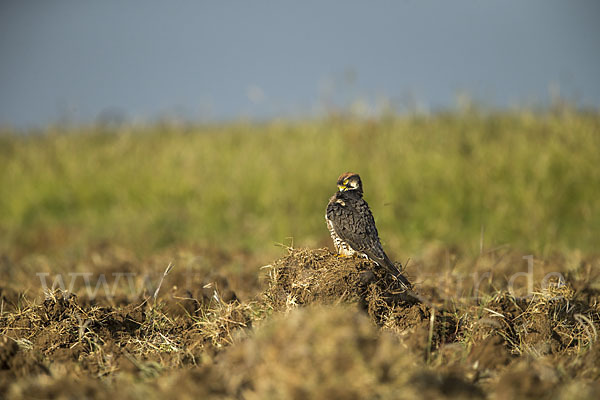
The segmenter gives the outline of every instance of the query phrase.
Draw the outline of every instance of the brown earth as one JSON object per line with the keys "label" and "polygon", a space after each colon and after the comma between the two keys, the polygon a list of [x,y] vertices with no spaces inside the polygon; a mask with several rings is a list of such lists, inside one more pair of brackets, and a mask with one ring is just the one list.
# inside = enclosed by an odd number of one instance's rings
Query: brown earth
{"label": "brown earth", "polygon": [[[594,398],[600,387],[600,346],[597,341],[600,322],[597,259],[584,260],[572,267],[544,260],[548,270],[561,270],[567,282],[538,289],[528,297],[518,297],[495,275],[477,297],[446,297],[456,286],[457,274],[430,274],[441,262],[428,260],[428,255],[407,270],[413,273],[414,293],[408,293],[392,278],[365,259],[341,258],[326,250],[288,249],[288,254],[264,268],[252,278],[240,279],[239,274],[214,275],[208,272],[190,282],[177,267],[152,283],[137,297],[123,291],[110,296],[103,292],[94,297],[81,287],[73,293],[57,289],[38,294],[4,285],[0,288],[0,398],[240,398],[251,399],[276,398],[476,398]],[[163,256],[141,263],[128,253],[96,250],[87,260],[97,273],[139,271],[142,266],[168,264]],[[505,260],[521,256],[489,254],[471,262],[477,272],[492,264],[498,272],[511,270]]]}

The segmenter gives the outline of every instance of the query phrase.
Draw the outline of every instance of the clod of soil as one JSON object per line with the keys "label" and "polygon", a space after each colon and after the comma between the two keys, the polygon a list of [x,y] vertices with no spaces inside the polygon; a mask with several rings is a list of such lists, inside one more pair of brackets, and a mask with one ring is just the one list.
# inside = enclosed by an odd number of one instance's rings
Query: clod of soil
{"label": "clod of soil", "polygon": [[7,369],[9,368],[10,362],[19,350],[18,344],[13,340],[5,336],[0,337],[0,370]]}

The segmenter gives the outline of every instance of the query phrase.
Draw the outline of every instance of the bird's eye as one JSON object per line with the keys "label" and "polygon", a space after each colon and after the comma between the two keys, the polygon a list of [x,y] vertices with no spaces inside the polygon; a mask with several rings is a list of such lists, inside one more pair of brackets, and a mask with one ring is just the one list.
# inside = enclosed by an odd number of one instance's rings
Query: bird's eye
{"label": "bird's eye", "polygon": [[343,185],[346,186],[348,183],[348,179],[346,179],[343,181]]}

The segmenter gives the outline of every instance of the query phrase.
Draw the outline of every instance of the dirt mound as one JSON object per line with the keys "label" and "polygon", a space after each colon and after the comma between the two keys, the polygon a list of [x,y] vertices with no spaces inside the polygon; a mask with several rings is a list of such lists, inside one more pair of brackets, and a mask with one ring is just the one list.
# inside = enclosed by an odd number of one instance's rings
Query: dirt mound
{"label": "dirt mound", "polygon": [[418,302],[402,285],[381,267],[363,258],[349,257],[341,257],[325,249],[312,250],[308,249],[290,249],[288,255],[278,260],[273,264],[266,267],[269,271],[268,287],[264,293],[264,297],[269,305],[277,311],[283,311],[298,305],[306,305],[314,303],[323,304],[335,304],[357,302],[368,310],[373,310],[382,302],[389,305],[402,303],[413,304]]}
{"label": "dirt mound", "polygon": [[442,344],[455,340],[458,329],[458,323],[451,313],[441,308],[433,309],[431,304],[414,289],[407,291],[401,284],[382,268],[366,259],[351,257],[340,257],[326,249],[289,249],[288,255],[278,260],[268,267],[268,286],[264,293],[265,302],[275,311],[287,311],[300,305],[330,305],[356,303],[368,314],[376,325],[406,336],[414,347],[425,353]]}
{"label": "dirt mound", "polygon": [[422,358],[406,348],[391,333],[379,332],[364,313],[348,307],[307,306],[276,317],[262,325],[251,337],[227,350],[219,363],[229,394],[248,399],[275,398],[304,399],[309,398],[321,399],[340,398],[356,399],[365,398],[483,398],[482,393],[474,386],[457,377],[424,370],[415,374],[415,366],[420,364],[423,369]]}

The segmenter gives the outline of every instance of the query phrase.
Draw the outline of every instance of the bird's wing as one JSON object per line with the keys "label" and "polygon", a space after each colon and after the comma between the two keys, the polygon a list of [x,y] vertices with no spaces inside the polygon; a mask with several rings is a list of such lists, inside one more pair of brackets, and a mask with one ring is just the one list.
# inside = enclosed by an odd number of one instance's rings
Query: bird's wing
{"label": "bird's wing", "polygon": [[349,244],[354,250],[365,254],[371,259],[387,269],[394,275],[399,275],[400,271],[391,261],[382,248],[373,216],[366,201],[362,198],[358,199],[349,198],[342,195],[336,195],[331,199],[327,208],[327,217],[331,222],[336,233],[341,239]]}
{"label": "bird's wing", "polygon": [[354,199],[339,195],[332,199],[329,204],[327,210],[327,214],[328,218],[331,222],[336,233],[341,239],[345,241],[356,251],[363,252],[373,249],[377,258],[383,258],[383,251],[380,244],[374,219],[370,211],[367,203],[362,199]]}
{"label": "bird's wing", "polygon": [[402,283],[407,289],[412,286],[408,280],[404,277],[396,265],[392,262],[384,251],[381,244],[373,216],[366,201],[363,198],[357,199],[345,197],[341,192],[331,198],[326,211],[327,218],[330,222],[335,232],[340,238],[351,246],[354,250],[367,255],[367,257],[386,269]]}

